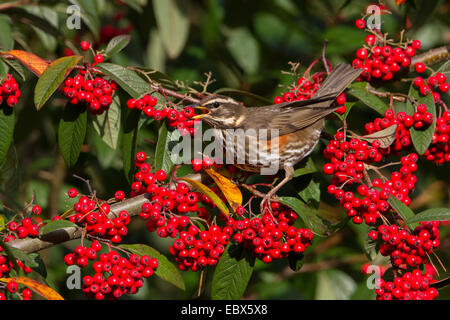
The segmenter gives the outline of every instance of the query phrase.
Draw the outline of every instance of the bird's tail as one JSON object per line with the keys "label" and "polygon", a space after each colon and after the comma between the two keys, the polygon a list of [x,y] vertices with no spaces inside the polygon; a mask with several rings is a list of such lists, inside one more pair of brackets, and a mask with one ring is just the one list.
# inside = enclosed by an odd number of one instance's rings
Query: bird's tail
{"label": "bird's tail", "polygon": [[313,99],[329,98],[334,100],[336,98],[362,73],[362,69],[354,69],[350,64],[341,63],[335,67],[329,75],[325,80],[322,85],[318,90],[313,97]]}

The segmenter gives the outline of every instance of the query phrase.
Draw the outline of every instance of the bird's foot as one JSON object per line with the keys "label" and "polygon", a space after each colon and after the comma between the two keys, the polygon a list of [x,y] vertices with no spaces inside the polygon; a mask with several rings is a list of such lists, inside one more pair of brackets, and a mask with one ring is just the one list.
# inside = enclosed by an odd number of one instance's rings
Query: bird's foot
{"label": "bird's foot", "polygon": [[275,192],[271,192],[275,190],[273,189],[265,195],[260,204],[260,211],[263,215],[267,211],[271,214],[272,214],[272,210],[271,205],[272,198]]}

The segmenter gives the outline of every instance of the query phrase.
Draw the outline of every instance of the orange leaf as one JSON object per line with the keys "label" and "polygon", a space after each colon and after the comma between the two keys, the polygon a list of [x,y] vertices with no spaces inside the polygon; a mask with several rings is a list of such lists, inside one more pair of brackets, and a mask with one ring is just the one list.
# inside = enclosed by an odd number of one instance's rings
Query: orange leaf
{"label": "orange leaf", "polygon": [[51,288],[35,280],[25,277],[12,277],[10,278],[0,278],[0,281],[3,282],[8,283],[12,281],[22,284],[26,286],[35,292],[43,297],[47,298],[49,300],[64,300],[64,298]]}
{"label": "orange leaf", "polygon": [[235,211],[237,207],[242,205],[243,197],[241,192],[237,185],[230,180],[226,177],[213,169],[205,169],[209,176],[213,179],[224,195],[231,207],[232,207]]}
{"label": "orange leaf", "polygon": [[36,55],[35,54],[20,50],[9,50],[11,51],[1,52],[1,54],[10,55],[21,62],[22,63],[32,72],[39,77],[45,70],[48,67],[49,63],[44,60]]}
{"label": "orange leaf", "polygon": [[207,196],[225,215],[229,216],[229,211],[227,207],[220,197],[219,197],[207,186],[195,180],[183,177],[184,178],[178,178],[178,179],[186,182],[193,186],[196,189],[201,193]]}

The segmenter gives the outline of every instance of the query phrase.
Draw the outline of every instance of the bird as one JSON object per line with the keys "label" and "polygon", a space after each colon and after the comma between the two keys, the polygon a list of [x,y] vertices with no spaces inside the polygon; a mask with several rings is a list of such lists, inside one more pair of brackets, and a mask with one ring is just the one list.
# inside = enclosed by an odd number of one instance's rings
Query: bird
{"label": "bird", "polygon": [[[294,166],[312,152],[318,142],[325,124],[325,117],[334,112],[339,106],[333,103],[338,96],[361,74],[362,68],[356,69],[349,64],[341,63],[332,70],[311,99],[287,102],[258,107],[247,107],[233,99],[222,95],[212,95],[202,99],[194,108],[202,113],[193,116],[193,119],[199,119],[205,122],[218,133],[216,137],[225,150],[229,151],[233,155],[232,164],[243,171],[256,173],[269,168],[271,160],[278,162],[274,174],[280,169],[284,169],[285,177],[265,195],[261,203],[261,212],[264,212],[264,203],[269,202],[279,189],[294,177]],[[241,139],[235,137],[237,132],[241,135]]]}

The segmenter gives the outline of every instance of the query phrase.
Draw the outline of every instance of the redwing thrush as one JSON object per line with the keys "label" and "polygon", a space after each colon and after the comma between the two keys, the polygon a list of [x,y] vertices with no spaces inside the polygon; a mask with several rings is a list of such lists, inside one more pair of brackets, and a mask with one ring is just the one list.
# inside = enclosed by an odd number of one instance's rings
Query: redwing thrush
{"label": "redwing thrush", "polygon": [[[220,141],[226,149],[231,148],[234,155],[245,154],[245,159],[238,159],[233,164],[244,171],[253,172],[258,172],[276,158],[279,164],[277,170],[282,166],[285,171],[285,178],[265,196],[261,204],[263,210],[263,204],[268,200],[286,183],[294,177],[294,171],[293,166],[311,153],[318,141],[324,126],[324,118],[339,107],[332,103],[345,89],[351,83],[360,75],[362,69],[355,69],[351,66],[346,64],[339,64],[329,75],[313,97],[308,100],[295,101],[260,107],[248,108],[228,97],[222,96],[211,96],[201,100],[196,108],[205,112],[193,118],[205,120],[212,128],[217,129]],[[244,139],[230,138],[229,134],[235,134],[236,129],[243,129]],[[258,153],[256,161],[250,161],[251,157],[250,153],[256,150]],[[261,135],[259,129],[264,129],[268,131],[267,136]],[[272,148],[277,145],[278,149],[274,156]]]}

